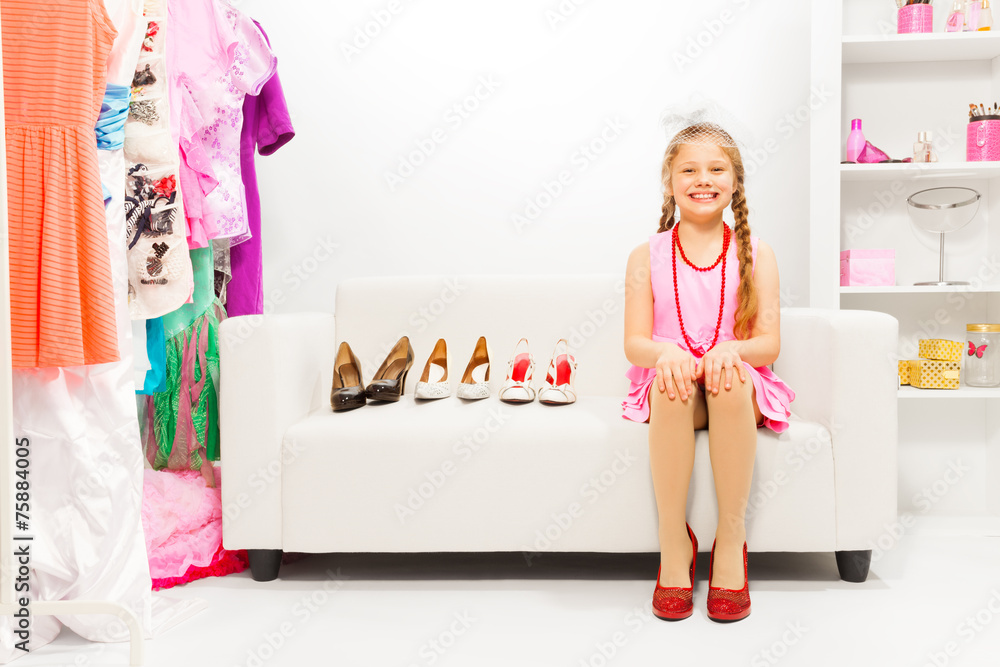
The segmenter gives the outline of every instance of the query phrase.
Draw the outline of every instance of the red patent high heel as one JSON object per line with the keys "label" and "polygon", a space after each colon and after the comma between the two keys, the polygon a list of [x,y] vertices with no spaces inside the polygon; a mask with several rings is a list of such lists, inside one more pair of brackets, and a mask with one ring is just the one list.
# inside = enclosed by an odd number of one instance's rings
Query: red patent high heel
{"label": "red patent high heel", "polygon": [[659,584],[660,568],[658,570],[652,605],[654,615],[663,620],[679,620],[691,616],[693,612],[693,586],[698,542],[689,525],[685,523],[692,545],[692,560],[689,572],[690,576],[691,586],[686,588],[680,587],[664,587]]}
{"label": "red patent high heel", "polygon": [[751,604],[748,587],[747,564],[747,546],[745,541],[743,547],[744,579],[744,585],[742,589],[730,589],[711,586],[711,581],[714,563],[714,555],[715,543],[714,540],[710,559],[709,588],[707,603],[708,615],[711,619],[722,622],[736,621],[744,618],[750,614]]}

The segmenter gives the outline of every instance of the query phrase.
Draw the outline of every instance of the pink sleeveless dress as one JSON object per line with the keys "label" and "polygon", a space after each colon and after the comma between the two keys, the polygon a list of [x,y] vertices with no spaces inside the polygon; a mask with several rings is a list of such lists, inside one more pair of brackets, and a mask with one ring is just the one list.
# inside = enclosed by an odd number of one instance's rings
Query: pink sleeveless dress
{"label": "pink sleeveless dress", "polygon": [[[698,272],[686,264],[678,254],[676,265],[680,300],[685,329],[694,347],[692,353],[699,359],[707,352],[714,336],[718,314],[721,273],[721,266],[707,272]],[[653,341],[673,341],[683,349],[687,349],[676,312],[672,265],[672,232],[663,232],[650,236],[650,278],[654,301]],[[766,366],[755,368],[743,362],[756,390],[756,400],[764,418],[763,425],[778,433],[788,429],[789,407],[795,396],[794,392]],[[631,382],[628,398],[622,402],[624,418],[645,423],[649,417],[648,392],[655,378],[655,370],[632,365],[625,375]],[[726,291],[718,342],[733,340],[739,279],[739,264],[734,236],[726,258]],[[751,237],[753,263],[756,264],[758,237]]]}

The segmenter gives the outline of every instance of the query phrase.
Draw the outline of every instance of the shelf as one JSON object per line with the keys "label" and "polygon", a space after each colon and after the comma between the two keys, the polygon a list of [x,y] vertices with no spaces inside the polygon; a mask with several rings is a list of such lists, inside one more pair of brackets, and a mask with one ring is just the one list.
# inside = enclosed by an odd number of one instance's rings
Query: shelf
{"label": "shelf", "polygon": [[942,286],[921,286],[909,285],[887,286],[840,286],[841,295],[856,294],[900,294],[923,293],[981,293],[1000,292],[1000,284],[987,284],[982,286],[968,285]]}
{"label": "shelf", "polygon": [[915,180],[937,178],[955,179],[984,178],[994,178],[1000,176],[1000,162],[948,162],[944,163],[918,163],[846,164],[840,165],[842,182],[880,181],[889,180]]}
{"label": "shelf", "polygon": [[984,60],[1000,56],[1000,31],[979,33],[951,33],[895,34],[864,36],[844,36],[842,43],[842,60],[843,64],[868,63],[883,63]]}
{"label": "shelf", "polygon": [[970,387],[963,385],[958,389],[922,389],[906,386],[898,387],[898,399],[934,399],[938,398],[967,399],[1000,398],[1000,388],[988,388]]}

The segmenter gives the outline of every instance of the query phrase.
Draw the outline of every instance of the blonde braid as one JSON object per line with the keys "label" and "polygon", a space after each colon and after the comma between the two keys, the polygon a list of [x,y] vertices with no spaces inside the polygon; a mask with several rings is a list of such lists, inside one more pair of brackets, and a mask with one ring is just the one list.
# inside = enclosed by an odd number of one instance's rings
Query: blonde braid
{"label": "blonde braid", "polygon": [[735,217],[734,234],[738,244],[737,249],[739,264],[740,281],[738,291],[738,302],[735,316],[734,335],[739,341],[751,338],[758,307],[756,290],[753,278],[753,261],[747,203],[741,181],[734,193],[731,206]]}
{"label": "blonde braid", "polygon": [[658,233],[660,233],[671,230],[675,224],[674,215],[676,208],[676,202],[673,196],[666,193],[670,190],[671,174],[671,165],[679,150],[680,145],[672,142],[665,151],[664,157],[661,168],[661,182],[664,187],[664,202],[661,209],[662,213],[659,224]]}
{"label": "blonde braid", "polygon": [[664,193],[664,202],[662,208],[662,213],[658,229],[658,233],[671,230],[674,225],[674,214],[676,205],[673,197]]}

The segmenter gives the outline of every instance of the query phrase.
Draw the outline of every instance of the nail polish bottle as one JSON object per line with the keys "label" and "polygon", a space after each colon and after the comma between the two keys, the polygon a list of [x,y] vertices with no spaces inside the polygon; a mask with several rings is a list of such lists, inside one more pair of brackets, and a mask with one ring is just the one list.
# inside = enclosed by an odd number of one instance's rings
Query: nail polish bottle
{"label": "nail polish bottle", "polygon": [[850,162],[857,162],[858,157],[866,145],[866,140],[861,128],[861,119],[852,119],[851,124],[851,131],[847,139],[846,156],[846,160]]}
{"label": "nail polish bottle", "polygon": [[982,7],[980,12],[979,25],[978,31],[991,31],[992,23],[992,15],[989,0],[982,0]]}
{"label": "nail polish bottle", "polygon": [[918,133],[918,138],[914,145],[913,162],[937,162],[937,157],[933,151],[933,133],[928,131],[922,131]]}
{"label": "nail polish bottle", "polygon": [[965,22],[965,17],[962,0],[955,0],[953,8],[946,21],[945,32],[959,32],[963,31]]}

